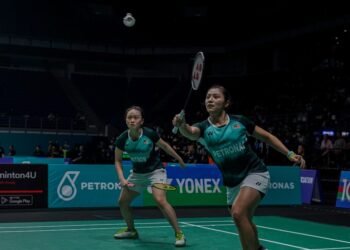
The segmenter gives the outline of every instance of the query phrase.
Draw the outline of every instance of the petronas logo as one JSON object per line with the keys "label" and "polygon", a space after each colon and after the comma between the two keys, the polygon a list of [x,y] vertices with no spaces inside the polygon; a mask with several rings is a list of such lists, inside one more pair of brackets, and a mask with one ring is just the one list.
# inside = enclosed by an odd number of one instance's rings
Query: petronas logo
{"label": "petronas logo", "polygon": [[67,171],[62,178],[57,188],[57,193],[60,199],[64,200],[65,201],[69,201],[75,198],[75,197],[77,193],[77,189],[75,183],[75,182],[77,178],[80,173],[80,171]]}

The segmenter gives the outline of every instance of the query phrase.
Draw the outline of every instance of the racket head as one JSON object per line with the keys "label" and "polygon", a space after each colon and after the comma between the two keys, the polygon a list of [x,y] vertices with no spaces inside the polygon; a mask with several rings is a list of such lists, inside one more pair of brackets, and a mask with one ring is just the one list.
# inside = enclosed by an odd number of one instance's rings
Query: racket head
{"label": "racket head", "polygon": [[169,191],[175,191],[176,189],[176,187],[166,183],[156,183],[152,184],[152,187],[154,187],[158,189]]}
{"label": "racket head", "polygon": [[204,68],[205,59],[204,54],[202,51],[198,51],[195,57],[194,64],[192,70],[191,83],[193,91],[194,90],[198,90],[200,84],[202,79]]}

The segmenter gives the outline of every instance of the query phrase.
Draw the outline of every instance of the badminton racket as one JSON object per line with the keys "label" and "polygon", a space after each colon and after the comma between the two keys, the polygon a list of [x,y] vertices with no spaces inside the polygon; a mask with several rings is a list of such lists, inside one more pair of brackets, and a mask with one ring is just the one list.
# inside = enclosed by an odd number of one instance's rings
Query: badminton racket
{"label": "badminton racket", "polygon": [[[185,114],[185,110],[192,94],[193,90],[197,91],[199,87],[202,79],[204,68],[205,57],[203,52],[199,51],[196,55],[194,61],[191,78],[191,87],[186,99],[184,106],[179,115],[181,119],[183,119]],[[178,127],[174,127],[172,131],[175,135],[178,131]]]}

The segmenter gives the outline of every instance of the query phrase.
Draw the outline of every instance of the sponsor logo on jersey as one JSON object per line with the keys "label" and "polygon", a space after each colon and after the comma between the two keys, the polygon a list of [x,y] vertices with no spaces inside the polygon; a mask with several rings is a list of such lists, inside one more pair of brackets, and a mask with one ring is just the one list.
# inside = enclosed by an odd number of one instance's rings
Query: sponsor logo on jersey
{"label": "sponsor logo on jersey", "polygon": [[232,128],[237,129],[241,128],[240,127],[240,124],[236,123],[232,125]]}

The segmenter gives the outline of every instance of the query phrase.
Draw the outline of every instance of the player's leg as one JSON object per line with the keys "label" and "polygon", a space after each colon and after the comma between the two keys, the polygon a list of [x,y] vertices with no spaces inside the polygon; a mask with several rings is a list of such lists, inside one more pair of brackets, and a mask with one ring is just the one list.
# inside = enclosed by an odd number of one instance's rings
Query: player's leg
{"label": "player's leg", "polygon": [[169,222],[173,228],[175,232],[175,238],[176,238],[175,242],[175,246],[179,247],[181,246],[185,246],[186,242],[185,236],[184,235],[179,226],[174,208],[170,205],[166,198],[166,191],[162,190],[152,187],[152,191],[153,197],[159,208],[164,216]]}
{"label": "player's leg", "polygon": [[131,190],[127,188],[123,188],[120,195],[118,202],[122,216],[125,221],[127,225],[128,229],[133,230],[135,229],[134,222],[132,207],[130,205],[134,198],[136,198],[139,194],[138,192]]}
{"label": "player's leg", "polygon": [[[176,239],[175,244],[175,246],[183,246],[187,243],[186,242],[184,235],[179,226],[176,214],[174,209],[169,203],[166,196],[166,192],[167,191],[152,187],[152,194],[155,201],[157,205],[166,219],[168,220],[170,224],[173,228],[175,232]],[[154,171],[153,171],[149,178],[151,184],[156,183],[166,183],[167,177],[166,170],[164,169],[159,169]]]}
{"label": "player's leg", "polygon": [[260,246],[260,244],[258,235],[258,231],[256,226],[254,222],[253,221],[253,217],[255,213],[255,211],[258,206],[258,205],[257,203],[256,207],[252,208],[252,210],[250,212],[250,220],[252,224],[253,229],[256,236],[257,241],[258,240]]}
{"label": "player's leg", "polygon": [[[253,217],[255,213],[255,211],[258,206],[258,205],[251,211],[251,215],[250,219],[251,217],[252,226],[256,236],[257,241],[258,240],[260,247],[259,246],[258,250],[265,250],[266,248],[261,244],[259,240],[258,231],[256,226],[254,222],[253,221]],[[261,195],[265,195],[263,194],[261,193]]]}
{"label": "player's leg", "polygon": [[236,225],[238,230],[241,243],[244,250],[257,250],[260,245],[257,236],[256,228],[255,228],[251,219],[251,214],[255,207],[259,204],[261,198],[258,191],[250,187],[242,187],[239,192],[233,205],[231,209],[231,215]]}
{"label": "player's leg", "polygon": [[128,228],[119,230],[114,236],[117,239],[123,239],[130,238],[134,239],[138,238],[138,234],[135,228],[134,222],[133,211],[131,206],[131,202],[139,195],[144,187],[142,186],[144,179],[142,175],[136,174],[132,172],[128,178],[128,182],[129,181],[135,185],[134,187],[123,187],[119,197],[118,203],[120,208],[121,214]]}
{"label": "player's leg", "polygon": [[227,188],[227,192],[228,204],[232,204],[230,212],[232,217],[236,223],[239,233],[241,242],[244,249],[250,249],[255,250],[261,248],[258,238],[258,234],[257,229],[253,221],[253,216],[258,205],[264,195],[267,191],[270,178],[268,171],[263,173],[250,173],[242,182],[239,186],[232,188]]}
{"label": "player's leg", "polygon": [[152,187],[152,191],[153,197],[157,205],[165,217],[169,222],[175,231],[177,232],[181,231],[178,225],[177,218],[175,211],[171,205],[168,202],[166,198],[166,191],[155,188]]}
{"label": "player's leg", "polygon": [[[248,177],[242,184],[242,186],[249,186],[259,191],[260,197],[261,195],[261,199],[260,201],[263,199],[266,194],[268,190],[268,186],[270,182],[270,177],[269,172],[264,172],[262,173],[253,173],[250,175]],[[258,232],[257,228],[254,222],[253,221],[253,217],[257,208],[259,204],[256,204],[256,206],[251,208],[253,209],[250,212],[250,220],[252,224],[253,229],[256,235],[256,239],[257,239],[259,243],[260,248],[259,246],[258,250],[262,250],[266,249],[259,241]]]}

